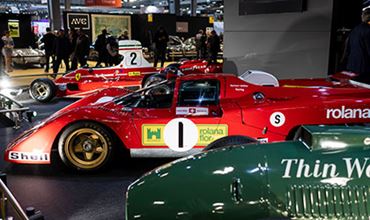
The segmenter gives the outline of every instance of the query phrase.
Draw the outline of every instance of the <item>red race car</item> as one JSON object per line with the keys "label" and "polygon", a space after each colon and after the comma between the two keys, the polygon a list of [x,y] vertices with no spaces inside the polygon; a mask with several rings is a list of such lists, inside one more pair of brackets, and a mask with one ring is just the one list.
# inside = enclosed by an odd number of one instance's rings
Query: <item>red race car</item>
{"label": "red race car", "polygon": [[359,86],[349,86],[343,88],[339,85],[322,81],[323,85],[317,84],[313,86],[301,85],[273,85],[269,82],[264,85],[255,85],[259,73],[251,73],[257,75],[251,84],[231,74],[208,74],[188,75],[165,81],[130,93],[126,90],[117,88],[101,90],[72,104],[57,112],[37,126],[27,131],[9,144],[5,152],[5,160],[15,163],[36,164],[48,164],[52,161],[51,152],[55,148],[64,163],[73,168],[80,170],[95,170],[106,164],[117,148],[126,148],[132,157],[178,157],[198,152],[211,143],[210,148],[224,145],[222,137],[231,136],[233,140],[247,142],[251,141],[270,142],[290,139],[300,125],[341,124],[361,124],[370,122],[370,90]]}
{"label": "red race car", "polygon": [[185,61],[175,64],[171,64],[165,69],[160,69],[152,67],[150,63],[144,58],[142,51],[141,43],[133,40],[125,40],[119,42],[119,47],[120,53],[123,57],[122,61],[118,66],[103,68],[81,68],[66,74],[59,78],[53,81],[47,78],[40,78],[33,81],[30,86],[30,94],[32,98],[40,102],[47,102],[56,97],[83,97],[88,95],[98,89],[117,87],[128,87],[137,88],[143,85],[149,85],[154,81],[163,80],[168,70],[173,70],[175,69],[184,74],[195,73],[213,73],[222,72],[222,64],[210,64],[206,61],[201,60]]}

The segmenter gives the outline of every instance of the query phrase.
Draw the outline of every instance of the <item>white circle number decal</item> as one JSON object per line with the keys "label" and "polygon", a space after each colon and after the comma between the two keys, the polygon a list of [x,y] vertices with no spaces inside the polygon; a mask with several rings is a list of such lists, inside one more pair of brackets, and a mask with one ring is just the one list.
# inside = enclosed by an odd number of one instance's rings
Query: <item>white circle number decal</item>
{"label": "white circle number decal", "polygon": [[271,114],[270,118],[270,122],[274,127],[278,127],[282,126],[285,122],[285,118],[286,119],[284,114],[280,112],[273,112],[275,113]]}
{"label": "white circle number decal", "polygon": [[178,152],[183,152],[187,151],[191,149],[195,146],[198,141],[198,131],[197,127],[191,120],[184,118],[179,118],[171,120],[165,127],[164,130],[164,141],[167,146],[171,149]]}

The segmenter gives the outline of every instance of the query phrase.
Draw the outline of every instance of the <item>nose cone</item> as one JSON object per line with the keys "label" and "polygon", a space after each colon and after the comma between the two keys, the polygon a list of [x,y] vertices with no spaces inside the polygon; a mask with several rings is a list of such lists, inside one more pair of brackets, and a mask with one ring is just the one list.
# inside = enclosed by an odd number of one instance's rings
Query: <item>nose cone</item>
{"label": "nose cone", "polygon": [[[245,156],[239,153],[235,153],[231,150],[222,150],[215,152],[211,151],[188,157],[187,159],[181,159],[163,166],[151,172],[139,179],[130,186],[127,193],[126,213],[127,219],[240,219],[249,219],[248,216],[253,218],[264,214],[265,206],[259,201],[261,197],[260,186],[265,186],[264,177],[257,172],[251,173],[246,171],[255,169],[256,166],[246,163]],[[240,192],[243,196],[240,200],[236,200],[232,193],[231,188],[238,177],[240,180],[240,186],[239,190],[245,190],[249,193]],[[244,161],[244,163],[234,162],[237,161]]]}

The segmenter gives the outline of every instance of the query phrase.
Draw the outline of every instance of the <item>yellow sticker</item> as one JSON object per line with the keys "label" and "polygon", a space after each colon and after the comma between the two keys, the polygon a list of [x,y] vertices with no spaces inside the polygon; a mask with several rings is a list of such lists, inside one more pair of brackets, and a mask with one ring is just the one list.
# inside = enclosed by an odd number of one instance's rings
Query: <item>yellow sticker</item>
{"label": "yellow sticker", "polygon": [[148,22],[153,22],[153,14],[148,14],[147,17]]}
{"label": "yellow sticker", "polygon": [[81,78],[81,73],[76,73],[75,76],[76,81],[79,81]]}
{"label": "yellow sticker", "polygon": [[209,16],[209,24],[213,24],[214,22],[214,17],[213,16]]}
{"label": "yellow sticker", "polygon": [[163,146],[165,145],[164,140],[164,129],[165,125],[163,124],[143,124],[142,127],[142,142],[143,146]]}
{"label": "yellow sticker", "polygon": [[142,74],[138,71],[134,71],[132,72],[128,72],[128,76],[139,76]]}
{"label": "yellow sticker", "polygon": [[211,143],[218,139],[219,139],[228,135],[228,126],[225,124],[219,124],[221,125],[213,124],[200,124],[202,125],[197,125],[199,136],[197,144],[199,146],[206,146]]}
{"label": "yellow sticker", "polygon": [[[220,138],[224,137],[228,135],[228,125],[224,124],[197,124],[198,132],[199,136],[198,137],[197,146],[206,146],[211,143]],[[165,146],[164,137],[164,130],[165,124],[142,124],[142,142],[143,146]]]}

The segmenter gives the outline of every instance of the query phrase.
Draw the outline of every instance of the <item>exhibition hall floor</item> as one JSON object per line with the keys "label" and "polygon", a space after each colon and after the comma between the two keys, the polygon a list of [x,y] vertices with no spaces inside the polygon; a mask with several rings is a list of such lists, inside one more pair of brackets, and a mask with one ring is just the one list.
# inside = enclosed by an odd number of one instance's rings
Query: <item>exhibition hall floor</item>
{"label": "exhibition hall floor", "polygon": [[[2,159],[0,161],[0,169],[7,174],[8,186],[20,203],[23,208],[31,206],[42,211],[46,220],[47,219],[124,219],[125,192],[129,184],[146,172],[158,166],[170,161],[172,159],[135,159],[125,158],[120,154],[105,171],[91,174],[70,172],[59,160],[54,161],[52,166],[46,165],[19,165],[7,163]],[[58,110],[74,101],[70,99],[57,99],[47,104],[40,104],[30,99],[25,91],[22,96],[22,102],[29,106],[31,110],[37,111],[38,115],[35,119],[34,124]],[[15,130],[11,128],[0,128],[0,135],[1,157],[3,158],[4,150],[7,144],[24,130],[32,125],[25,122],[20,130]],[[56,152],[52,156],[52,160],[59,157]]]}

